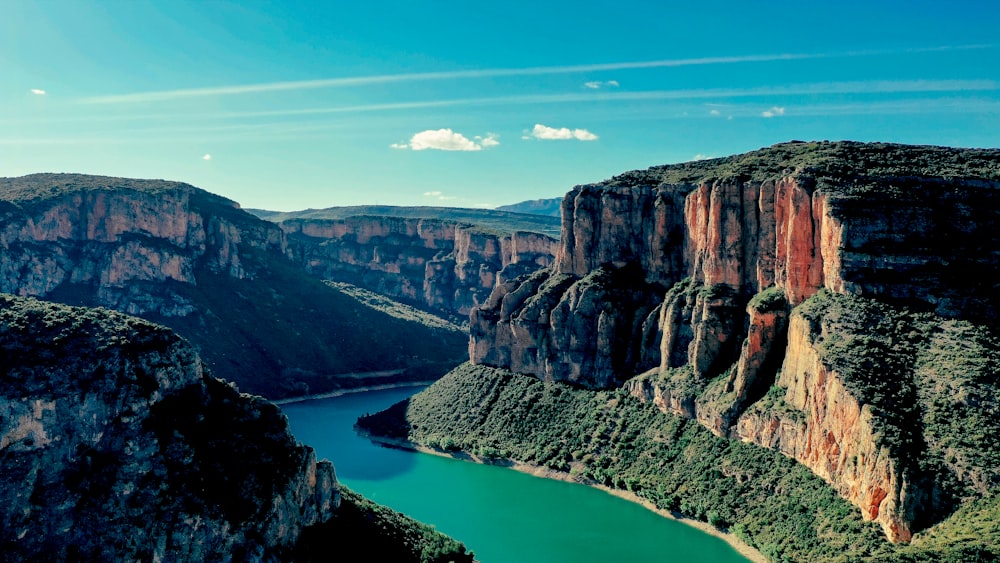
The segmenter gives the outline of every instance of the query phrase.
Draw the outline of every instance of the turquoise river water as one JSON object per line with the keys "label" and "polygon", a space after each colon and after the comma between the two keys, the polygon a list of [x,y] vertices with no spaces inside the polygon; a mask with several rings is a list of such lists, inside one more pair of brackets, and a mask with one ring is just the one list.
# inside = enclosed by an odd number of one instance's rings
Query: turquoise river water
{"label": "turquoise river water", "polygon": [[432,525],[466,544],[482,563],[698,562],[727,563],[748,561],[724,541],[686,525],[655,514],[641,506],[587,486],[540,478],[503,468],[379,446],[355,434],[352,426],[359,415],[376,412],[419,391],[419,387],[359,393],[282,405],[296,438],[316,448],[318,457],[333,460],[339,480],[366,497]]}

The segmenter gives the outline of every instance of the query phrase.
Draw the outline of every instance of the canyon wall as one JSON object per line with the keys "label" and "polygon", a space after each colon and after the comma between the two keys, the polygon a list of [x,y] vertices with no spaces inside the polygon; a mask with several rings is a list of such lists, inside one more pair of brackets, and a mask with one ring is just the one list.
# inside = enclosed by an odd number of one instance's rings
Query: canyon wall
{"label": "canyon wall", "polygon": [[484,302],[498,281],[512,278],[549,266],[555,256],[556,240],[542,234],[527,232],[499,234],[447,220],[373,216],[358,216],[342,219],[289,219],[280,223],[290,240],[289,255],[313,274],[325,279],[352,283],[391,297],[432,310],[448,317],[464,319],[474,307]]}
{"label": "canyon wall", "polygon": [[[281,227],[243,212],[236,203],[183,183],[68,174],[39,174],[17,178],[0,178],[0,292],[92,307],[103,306],[166,324],[190,340],[215,375],[238,383],[244,391],[277,398],[372,384],[356,374],[393,370],[399,377],[381,383],[433,379],[463,359],[468,341],[457,327],[430,326],[412,317],[392,316],[320,281],[287,258],[293,249]],[[430,245],[441,233],[429,228],[424,234]],[[358,224],[359,236],[377,237]],[[474,244],[468,243],[464,256],[475,256]]]}
{"label": "canyon wall", "polygon": [[208,375],[193,348],[169,329],[110,311],[67,307],[26,298],[0,296],[0,469],[9,486],[0,488],[0,541],[6,560],[274,560],[294,547],[304,529],[328,521],[338,507],[340,495],[333,467],[328,461],[317,461],[311,448],[295,442],[279,409],[262,399],[240,394],[234,387]]}
{"label": "canyon wall", "polygon": [[[96,304],[138,315],[154,313],[170,318],[190,314],[196,305],[163,282],[195,285],[198,268],[240,279],[253,277],[260,266],[247,252],[284,252],[285,235],[275,226],[240,212],[236,203],[183,184],[133,180],[124,186],[104,189],[76,188],[74,182],[84,182],[94,177],[74,175],[35,175],[24,180],[63,189],[60,194],[19,206],[0,201],[0,246],[4,251],[0,263],[0,291],[25,296],[47,297],[62,286],[87,287],[96,294]],[[146,281],[165,289],[158,296],[142,289]]]}
{"label": "canyon wall", "polygon": [[501,284],[471,316],[470,361],[601,389],[625,384],[632,394],[667,411],[695,419],[719,435],[778,449],[809,467],[860,508],[865,518],[878,521],[892,541],[904,541],[947,506],[937,487],[961,471],[951,468],[934,475],[913,471],[922,450],[888,449],[885,436],[874,429],[894,415],[841,384],[841,375],[824,362],[811,325],[795,319],[795,308],[821,291],[872,299],[941,317],[993,324],[1000,318],[1000,183],[995,166],[1000,152],[849,143],[791,143],[736,157],[632,172],[603,183],[576,187],[563,198],[561,242],[553,268]]}

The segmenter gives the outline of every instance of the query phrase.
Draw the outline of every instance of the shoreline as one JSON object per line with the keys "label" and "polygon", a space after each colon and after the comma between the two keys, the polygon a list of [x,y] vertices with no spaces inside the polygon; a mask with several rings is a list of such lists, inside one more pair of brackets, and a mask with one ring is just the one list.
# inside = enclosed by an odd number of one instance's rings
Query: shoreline
{"label": "shoreline", "polygon": [[487,459],[462,451],[450,452],[425,446],[404,440],[374,436],[355,427],[358,434],[382,445],[465,461],[508,468],[537,477],[585,485],[637,504],[661,516],[692,527],[724,541],[740,554],[755,563],[770,563],[761,552],[739,539],[732,533],[718,529],[705,522],[689,518],[680,513],[658,508],[650,501],[630,491],[615,489],[593,481],[576,477],[567,472],[559,471],[544,467],[508,460],[495,460]]}
{"label": "shoreline", "polygon": [[350,394],[401,388],[428,386],[437,380],[429,380],[431,381],[401,382],[367,386],[354,388],[341,389],[327,392],[274,400],[267,399],[272,403],[278,406],[308,401],[339,397]]}

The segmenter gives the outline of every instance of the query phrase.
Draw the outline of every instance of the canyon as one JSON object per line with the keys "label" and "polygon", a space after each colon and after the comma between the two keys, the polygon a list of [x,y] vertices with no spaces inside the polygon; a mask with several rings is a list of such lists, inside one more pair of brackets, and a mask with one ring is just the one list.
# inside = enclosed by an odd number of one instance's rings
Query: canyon
{"label": "canyon", "polygon": [[[955,508],[964,493],[942,493],[957,478],[961,488],[978,488],[935,442],[935,436],[904,439],[902,448],[886,436],[910,423],[915,433],[930,432],[931,423],[879,394],[866,394],[868,371],[848,362],[837,368],[831,358],[835,338],[872,339],[863,325],[840,334],[822,330],[849,311],[873,300],[899,311],[884,316],[931,315],[936,332],[953,319],[979,326],[995,324],[1000,314],[995,296],[1000,286],[1000,151],[881,144],[792,142],[732,157],[633,171],[601,183],[575,187],[562,201],[562,235],[553,267],[498,284],[488,299],[470,313],[470,362],[597,389],[625,386],[632,394],[669,412],[695,419],[718,435],[776,449],[804,464],[860,509],[864,518],[878,522],[890,540],[902,543]],[[910,356],[879,376],[898,380],[887,394],[920,387],[927,375],[914,358],[925,352],[931,341],[917,337]],[[982,405],[997,406],[995,377]],[[804,317],[804,304],[820,311],[811,322]]]}
{"label": "canyon", "polygon": [[384,216],[351,216],[340,219],[314,219],[292,218],[277,222],[288,237],[290,257],[312,274],[324,279],[351,283],[465,324],[471,309],[484,302],[496,284],[548,266],[554,259],[557,241],[544,234],[526,231],[500,232],[469,224],[443,219]]}
{"label": "canyon", "polygon": [[[434,380],[462,359],[467,339],[459,328],[422,320],[416,314],[394,315],[368,306],[349,294],[323,283],[290,258],[307,254],[279,226],[243,211],[235,202],[183,183],[68,174],[38,174],[0,181],[0,292],[38,297],[74,305],[106,307],[168,325],[190,340],[216,375],[238,383],[244,390],[274,398],[328,391],[337,388],[407,380]],[[401,374],[390,381],[376,374],[388,370]],[[463,256],[476,256],[475,248]]]}

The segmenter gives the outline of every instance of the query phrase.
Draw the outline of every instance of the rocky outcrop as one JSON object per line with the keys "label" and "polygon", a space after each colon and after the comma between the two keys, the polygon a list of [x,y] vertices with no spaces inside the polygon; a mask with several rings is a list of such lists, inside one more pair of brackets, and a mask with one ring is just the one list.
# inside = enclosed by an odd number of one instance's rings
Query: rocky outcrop
{"label": "rocky outcrop", "polygon": [[484,302],[498,281],[532,272],[552,264],[557,241],[545,235],[529,232],[498,234],[460,223],[446,220],[375,216],[356,216],[342,219],[289,219],[279,223],[291,239],[290,255],[310,272],[325,279],[352,283],[400,300],[456,318],[467,317],[472,308]]}
{"label": "rocky outcrop", "polygon": [[814,342],[814,336],[808,321],[797,315],[792,317],[788,332],[788,343],[778,385],[785,393],[779,392],[773,403],[762,401],[755,404],[739,420],[735,432],[739,438],[779,451],[799,461],[828,482],[845,498],[859,507],[865,519],[879,521],[890,541],[909,541],[912,535],[911,527],[917,512],[927,501],[927,493],[919,488],[924,483],[915,483],[903,474],[904,461],[891,454],[889,448],[880,442],[873,420],[875,416],[870,405],[863,404],[847,387],[842,376],[824,364]]}
{"label": "rocky outcrop", "polygon": [[312,449],[295,442],[279,409],[264,400],[240,394],[235,388],[208,375],[194,349],[168,329],[109,311],[66,307],[25,298],[0,295],[0,470],[8,486],[0,487],[0,546],[8,560],[273,560],[295,546],[303,529],[327,521],[339,505],[339,491],[332,464],[316,460]]}
{"label": "rocky outcrop", "polygon": [[[136,288],[147,281],[167,288],[165,282],[196,284],[196,272],[201,268],[238,279],[252,278],[261,265],[247,258],[247,250],[283,252],[285,235],[273,225],[239,212],[236,203],[184,184],[158,181],[126,180],[64,174],[50,174],[8,179],[1,186],[4,198],[20,203],[0,209],[3,219],[0,231],[0,248],[5,249],[0,264],[0,291],[26,296],[48,296],[61,287],[75,286],[96,293],[96,304],[139,315],[153,313],[170,318],[191,313],[195,305],[176,290],[153,296]],[[44,185],[57,195],[32,199],[22,193],[26,187]]]}
{"label": "rocky outcrop", "polygon": [[[411,319],[400,319],[374,309],[312,277],[287,258],[290,250],[286,235],[278,226],[245,213],[234,202],[186,184],[157,180],[139,180],[70,174],[41,174],[0,180],[0,291],[78,305],[108,307],[170,326],[192,342],[216,375],[238,383],[243,390],[275,398],[367,384],[357,373],[398,370],[402,379],[425,381],[440,375],[463,358],[467,343],[459,330],[432,330]],[[387,235],[370,225],[356,231],[369,240]],[[422,234],[430,242],[443,235],[429,226]]]}
{"label": "rocky outcrop", "polygon": [[[597,388],[625,385],[632,394],[665,410],[696,419],[718,435],[740,438],[780,450],[805,464],[882,526],[892,541],[906,541],[939,510],[950,510],[939,485],[952,477],[935,477],[915,468],[926,447],[910,435],[908,445],[889,447],[885,427],[907,434],[893,412],[905,412],[911,423],[913,409],[899,404],[912,390],[873,410],[873,397],[891,396],[889,389],[870,396],[840,382],[845,374],[825,365],[811,343],[819,336],[797,320],[789,337],[789,312],[819,292],[872,298],[945,317],[994,324],[1000,317],[995,294],[1000,284],[1000,177],[995,166],[1000,152],[876,144],[795,142],[723,159],[633,171],[600,184],[575,187],[563,200],[563,229],[556,261],[552,269],[502,285],[471,316],[470,361]],[[581,297],[591,290],[599,278],[604,309]]]}

